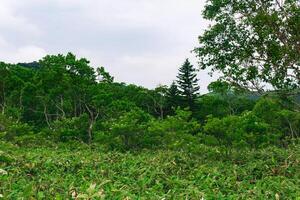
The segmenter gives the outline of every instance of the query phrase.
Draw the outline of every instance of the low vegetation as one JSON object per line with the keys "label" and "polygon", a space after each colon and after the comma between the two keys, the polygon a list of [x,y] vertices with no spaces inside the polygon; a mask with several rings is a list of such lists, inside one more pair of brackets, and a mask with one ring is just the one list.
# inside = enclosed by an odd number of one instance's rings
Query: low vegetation
{"label": "low vegetation", "polygon": [[0,149],[0,169],[0,193],[7,199],[131,199],[256,199],[297,199],[299,195],[300,178],[299,163],[300,159],[299,144],[290,145],[287,149],[270,146],[259,150],[249,149],[240,150],[235,148],[229,156],[225,156],[223,148],[198,145],[193,152],[173,150],[157,150],[153,151],[145,150],[138,152],[128,152],[106,151],[96,146],[90,146],[78,143],[66,144],[54,144],[50,147],[25,146],[19,146],[1,142]]}

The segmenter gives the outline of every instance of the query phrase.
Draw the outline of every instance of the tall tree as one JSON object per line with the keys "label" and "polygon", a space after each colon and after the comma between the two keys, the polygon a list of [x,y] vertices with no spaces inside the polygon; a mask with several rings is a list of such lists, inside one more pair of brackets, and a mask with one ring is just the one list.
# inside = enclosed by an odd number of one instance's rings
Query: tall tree
{"label": "tall tree", "polygon": [[208,0],[203,13],[204,18],[213,21],[213,25],[208,28],[203,35],[199,37],[200,45],[195,51],[199,58],[200,63],[202,70],[207,68],[224,73],[223,78],[227,81],[245,88],[258,91],[263,91],[271,87],[277,90],[290,90],[300,87],[300,7],[299,0],[237,0],[233,1],[215,0]]}
{"label": "tall tree", "polygon": [[195,101],[198,94],[198,92],[200,88],[197,83],[198,81],[197,77],[196,70],[193,65],[192,66],[188,59],[187,58],[183,65],[179,68],[179,72],[177,78],[178,79],[177,81],[180,93],[182,95],[184,103],[185,106],[189,106],[191,108],[189,109],[194,109],[195,105]]}

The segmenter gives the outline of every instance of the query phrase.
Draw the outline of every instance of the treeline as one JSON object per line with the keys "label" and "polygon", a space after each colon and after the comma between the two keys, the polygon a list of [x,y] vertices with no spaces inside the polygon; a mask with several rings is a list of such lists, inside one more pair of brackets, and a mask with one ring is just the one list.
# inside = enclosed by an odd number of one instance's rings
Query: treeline
{"label": "treeline", "polygon": [[292,138],[298,137],[300,133],[300,116],[295,101],[295,96],[279,96],[272,93],[266,93],[262,96],[222,81],[217,81],[210,84],[208,88],[210,93],[200,96],[198,82],[196,75],[196,70],[187,59],[179,69],[177,79],[169,86],[160,86],[152,90],[141,87],[135,85],[115,82],[113,77],[101,67],[94,70],[86,59],[77,59],[72,53],[65,55],[45,56],[40,62],[13,64],[0,63],[0,128],[0,138],[22,144],[56,142],[72,142],[77,141],[99,145],[109,149],[132,150],[147,148],[171,148],[177,149],[186,148],[193,149],[200,143],[230,147],[258,147],[270,144],[284,145]]}

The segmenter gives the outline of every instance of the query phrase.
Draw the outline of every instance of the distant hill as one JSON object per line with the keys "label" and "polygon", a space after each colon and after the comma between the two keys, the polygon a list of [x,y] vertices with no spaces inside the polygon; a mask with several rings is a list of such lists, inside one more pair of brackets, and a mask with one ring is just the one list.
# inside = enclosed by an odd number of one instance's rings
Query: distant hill
{"label": "distant hill", "polygon": [[[276,93],[272,92],[268,91],[270,92],[265,92],[265,94],[260,94],[256,92],[251,92],[240,94],[236,94],[230,93],[229,96],[237,96],[235,97],[243,96],[249,99],[250,100],[256,101],[261,97],[267,95],[273,96],[271,95]],[[296,90],[293,95],[290,96],[293,97],[296,102],[300,103],[300,90],[298,91]],[[222,94],[213,92],[209,92],[211,93],[204,94],[203,96],[222,96]]]}
{"label": "distant hill", "polygon": [[41,67],[40,66],[39,62],[35,61],[27,63],[18,63],[17,65],[24,67],[29,68],[37,69]]}

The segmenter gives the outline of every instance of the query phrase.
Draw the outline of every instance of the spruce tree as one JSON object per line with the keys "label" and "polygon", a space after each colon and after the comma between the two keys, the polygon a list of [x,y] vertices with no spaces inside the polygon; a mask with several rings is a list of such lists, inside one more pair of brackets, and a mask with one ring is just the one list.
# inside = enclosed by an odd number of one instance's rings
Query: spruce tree
{"label": "spruce tree", "polygon": [[173,110],[177,108],[179,105],[180,107],[180,102],[181,98],[180,96],[180,92],[175,81],[174,80],[168,89],[166,93],[166,98],[167,102],[168,112],[171,114],[173,114]]}
{"label": "spruce tree", "polygon": [[185,106],[189,106],[192,111],[195,107],[195,101],[197,97],[200,87],[199,87],[197,82],[198,82],[196,70],[191,64],[187,58],[183,65],[179,68],[179,72],[177,78],[178,79],[177,81],[180,93],[182,97],[184,102],[183,102]]}

